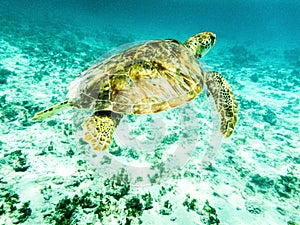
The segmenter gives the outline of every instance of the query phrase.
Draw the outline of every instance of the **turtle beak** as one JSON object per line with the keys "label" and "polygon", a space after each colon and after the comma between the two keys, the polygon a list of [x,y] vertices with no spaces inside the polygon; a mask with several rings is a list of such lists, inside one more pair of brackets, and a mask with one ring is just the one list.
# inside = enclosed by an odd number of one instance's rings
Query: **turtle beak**
{"label": "turtle beak", "polygon": [[212,32],[210,36],[211,40],[212,46],[215,45],[216,41],[216,35],[213,33]]}

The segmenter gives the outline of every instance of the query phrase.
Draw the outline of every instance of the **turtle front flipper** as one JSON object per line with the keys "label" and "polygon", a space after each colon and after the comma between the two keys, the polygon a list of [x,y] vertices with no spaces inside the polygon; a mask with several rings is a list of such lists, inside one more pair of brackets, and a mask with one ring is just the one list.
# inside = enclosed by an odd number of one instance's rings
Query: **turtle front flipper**
{"label": "turtle front flipper", "polygon": [[35,114],[33,118],[30,119],[33,121],[40,121],[51,117],[62,111],[63,111],[73,106],[73,103],[70,101],[66,100],[66,101],[58,103],[58,104],[51,106],[48,108],[42,111]]}
{"label": "turtle front flipper", "polygon": [[88,143],[89,143],[92,149],[98,151],[102,151],[107,150],[111,142],[113,135],[115,129],[119,122],[121,118],[121,115],[112,113],[111,111],[97,111],[91,116],[86,120],[84,121],[82,125],[84,132],[84,140]]}
{"label": "turtle front flipper", "polygon": [[238,117],[238,104],[234,96],[230,86],[224,77],[220,73],[216,72],[206,72],[206,82],[207,88],[209,92],[213,97],[216,108],[220,115],[221,124],[220,125],[220,130],[222,134],[225,138],[231,135],[236,125]]}

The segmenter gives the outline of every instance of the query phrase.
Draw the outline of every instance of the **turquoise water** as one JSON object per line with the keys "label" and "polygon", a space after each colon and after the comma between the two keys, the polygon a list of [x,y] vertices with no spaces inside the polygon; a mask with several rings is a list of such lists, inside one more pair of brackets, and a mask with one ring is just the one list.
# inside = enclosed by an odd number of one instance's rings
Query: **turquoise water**
{"label": "turquoise water", "polygon": [[[25,1],[1,0],[0,6],[0,224],[92,224],[115,225],[120,224],[171,225],[234,224],[294,225],[300,223],[300,146],[299,142],[300,100],[300,28],[299,19],[300,3],[296,1],[201,1],[190,0],[186,1],[95,1]],[[218,120],[210,98],[203,93],[191,103],[177,109],[154,115],[124,117],[116,131],[112,145],[106,153],[95,153],[82,141],[80,125],[86,112],[73,110],[41,122],[34,123],[29,120],[35,113],[50,105],[65,100],[69,84],[79,72],[96,61],[103,54],[121,45],[145,40],[173,38],[183,42],[190,36],[202,31],[211,31],[217,34],[217,44],[200,62],[205,70],[219,71],[230,83],[239,105],[239,120],[233,135],[228,139],[221,139],[217,132]],[[144,179],[139,181],[136,174]]]}

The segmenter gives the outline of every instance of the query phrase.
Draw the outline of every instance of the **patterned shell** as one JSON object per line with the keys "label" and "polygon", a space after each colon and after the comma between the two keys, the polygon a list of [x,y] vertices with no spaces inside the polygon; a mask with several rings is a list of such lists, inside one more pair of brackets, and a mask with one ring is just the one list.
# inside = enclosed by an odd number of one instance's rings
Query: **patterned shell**
{"label": "patterned shell", "polygon": [[89,67],[80,74],[70,85],[67,97],[73,102],[75,107],[83,109],[104,110],[110,110],[117,113],[130,114],[142,114],[155,113],[179,106],[195,98],[202,90],[204,75],[202,70],[196,59],[185,46],[175,40],[164,40],[162,41],[150,41],[136,45],[103,60]]}

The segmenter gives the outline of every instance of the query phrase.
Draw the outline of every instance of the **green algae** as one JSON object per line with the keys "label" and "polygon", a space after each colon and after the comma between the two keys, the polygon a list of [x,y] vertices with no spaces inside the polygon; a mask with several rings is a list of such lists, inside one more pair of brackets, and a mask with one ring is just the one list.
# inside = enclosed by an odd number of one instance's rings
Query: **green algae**
{"label": "green algae", "polygon": [[4,156],[4,157],[7,161],[7,164],[12,167],[15,172],[25,172],[30,166],[30,165],[27,159],[27,154],[20,150],[17,150],[9,153],[5,153]]}

